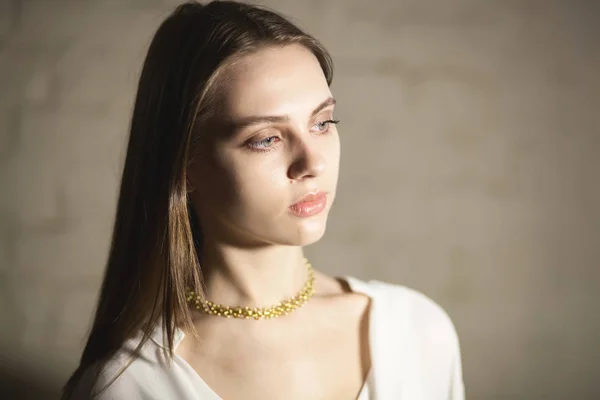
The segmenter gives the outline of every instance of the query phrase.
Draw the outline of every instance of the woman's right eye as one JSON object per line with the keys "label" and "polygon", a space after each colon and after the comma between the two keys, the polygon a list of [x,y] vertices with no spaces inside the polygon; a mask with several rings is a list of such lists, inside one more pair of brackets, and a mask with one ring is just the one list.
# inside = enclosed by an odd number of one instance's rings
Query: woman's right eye
{"label": "woman's right eye", "polygon": [[258,151],[269,151],[270,148],[279,140],[279,136],[272,136],[258,141],[252,141],[247,144],[250,149]]}

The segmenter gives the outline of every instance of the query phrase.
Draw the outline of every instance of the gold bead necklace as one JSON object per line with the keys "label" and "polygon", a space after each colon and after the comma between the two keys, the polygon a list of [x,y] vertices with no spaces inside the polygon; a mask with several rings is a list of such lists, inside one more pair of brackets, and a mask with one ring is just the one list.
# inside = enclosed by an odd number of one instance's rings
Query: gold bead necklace
{"label": "gold bead necklace", "polygon": [[203,300],[192,290],[188,290],[186,294],[188,303],[197,310],[200,310],[207,314],[231,318],[249,319],[254,318],[255,320],[276,318],[288,314],[307,303],[315,292],[314,285],[314,276],[312,266],[306,258],[304,258],[305,265],[307,269],[308,278],[304,286],[295,296],[270,307],[254,307],[226,306],[214,303],[207,300]]}

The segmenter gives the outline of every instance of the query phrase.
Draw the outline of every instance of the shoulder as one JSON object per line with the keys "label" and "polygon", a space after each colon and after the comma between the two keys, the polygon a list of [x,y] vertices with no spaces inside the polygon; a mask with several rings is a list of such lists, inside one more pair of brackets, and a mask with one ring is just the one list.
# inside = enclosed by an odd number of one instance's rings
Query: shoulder
{"label": "shoulder", "polygon": [[133,400],[146,399],[154,399],[155,390],[160,383],[161,373],[163,367],[153,354],[147,350],[145,344],[140,353],[134,356],[135,352],[135,346],[131,340],[125,343],[116,354],[104,363],[97,363],[88,367],[82,372],[74,391],[72,398],[78,400],[88,399],[103,400],[129,399]]}
{"label": "shoulder", "polygon": [[397,324],[401,324],[404,333],[411,337],[412,341],[426,353],[430,353],[436,360],[445,359],[449,361],[456,357],[460,351],[458,335],[454,324],[448,313],[437,303],[422,292],[405,286],[379,281],[371,281],[366,283],[374,298],[381,303],[381,307],[386,308],[386,314]]}
{"label": "shoulder", "polygon": [[367,283],[373,295],[393,305],[394,308],[408,317],[415,327],[425,331],[433,330],[456,336],[456,331],[453,322],[445,309],[425,294],[417,290],[405,286],[379,281],[371,281]]}
{"label": "shoulder", "polygon": [[123,399],[132,400],[155,400],[185,398],[210,398],[211,393],[206,388],[187,364],[175,355],[169,355],[162,339],[162,330],[157,328],[145,342],[138,348],[143,335],[141,331],[137,336],[126,341],[115,355],[110,358],[107,362],[89,367],[78,382],[72,399],[119,400]]}
{"label": "shoulder", "polygon": [[130,399],[142,399],[141,389],[142,385],[138,378],[135,370],[135,366],[128,366],[126,361],[120,355],[103,364],[95,364],[88,367],[81,372],[81,376],[76,385],[71,399],[78,400],[82,400],[93,399],[97,400]]}
{"label": "shoulder", "polygon": [[459,340],[454,324],[447,312],[437,303],[421,292],[404,286],[377,281],[372,281],[365,284],[365,290],[369,291],[376,303],[378,303],[379,322],[386,332],[393,332],[394,338],[387,337],[401,348],[397,354],[391,351],[407,363],[407,373],[416,374],[414,381],[423,383],[423,390],[432,391],[432,398],[447,398],[455,400],[464,400],[464,384],[462,378],[462,367]]}

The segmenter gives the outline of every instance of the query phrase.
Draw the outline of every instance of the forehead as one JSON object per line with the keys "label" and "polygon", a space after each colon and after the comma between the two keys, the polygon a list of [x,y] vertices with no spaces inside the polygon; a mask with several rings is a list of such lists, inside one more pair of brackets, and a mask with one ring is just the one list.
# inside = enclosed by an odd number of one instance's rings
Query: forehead
{"label": "forehead", "polygon": [[249,116],[280,115],[300,116],[307,115],[320,103],[331,95],[325,76],[316,57],[307,49],[300,45],[290,45],[283,47],[268,47],[243,57],[227,70],[222,78],[225,83],[223,93],[224,107],[226,112],[232,118]]}

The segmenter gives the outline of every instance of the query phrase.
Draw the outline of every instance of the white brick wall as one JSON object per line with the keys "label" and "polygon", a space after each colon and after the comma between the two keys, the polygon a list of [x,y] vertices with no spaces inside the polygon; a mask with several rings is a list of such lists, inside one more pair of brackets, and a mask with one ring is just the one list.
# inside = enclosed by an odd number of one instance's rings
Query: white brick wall
{"label": "white brick wall", "polygon": [[[418,288],[442,304],[453,317],[461,338],[468,398],[589,399],[600,396],[598,338],[600,334],[600,184],[600,118],[597,111],[600,104],[600,7],[593,1],[376,0],[274,1],[264,2],[289,16],[328,45],[337,65],[333,89],[338,100],[343,153],[339,195],[325,239],[307,250],[315,265],[333,274],[386,280]],[[82,347],[104,267],[135,86],[147,45],[162,19],[179,2],[154,0],[1,0],[0,5],[0,316],[0,383],[15,393],[23,382],[37,381],[42,390],[22,392],[19,397],[50,397],[71,370]]]}

